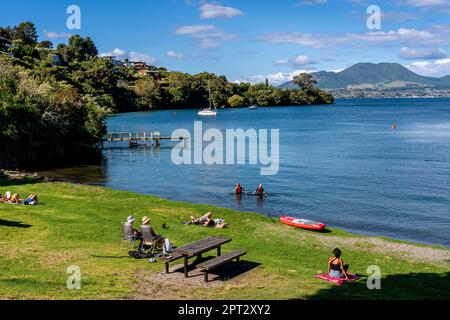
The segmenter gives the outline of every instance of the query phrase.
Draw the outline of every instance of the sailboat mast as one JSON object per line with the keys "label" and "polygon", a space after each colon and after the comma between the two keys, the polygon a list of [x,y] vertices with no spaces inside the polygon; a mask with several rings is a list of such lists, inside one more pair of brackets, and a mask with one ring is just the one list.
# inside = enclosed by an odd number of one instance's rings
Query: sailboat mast
{"label": "sailboat mast", "polygon": [[208,84],[209,94],[209,108],[211,111],[212,107],[212,102],[211,91],[210,84]]}

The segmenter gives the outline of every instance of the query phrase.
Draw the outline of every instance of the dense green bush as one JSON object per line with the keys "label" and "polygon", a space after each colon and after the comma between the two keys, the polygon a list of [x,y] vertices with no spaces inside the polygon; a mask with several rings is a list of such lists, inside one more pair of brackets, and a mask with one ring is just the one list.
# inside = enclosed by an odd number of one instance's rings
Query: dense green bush
{"label": "dense green bush", "polygon": [[2,147],[0,149],[0,166],[9,168],[24,167],[30,168],[34,167],[53,166],[60,164],[76,163],[91,157],[97,158],[94,146],[98,140],[105,132],[104,120],[108,112],[100,103],[96,103],[94,98],[87,95],[81,95],[77,87],[65,82],[59,82],[48,79],[44,80],[26,68],[12,64],[11,60],[0,56],[0,139]]}

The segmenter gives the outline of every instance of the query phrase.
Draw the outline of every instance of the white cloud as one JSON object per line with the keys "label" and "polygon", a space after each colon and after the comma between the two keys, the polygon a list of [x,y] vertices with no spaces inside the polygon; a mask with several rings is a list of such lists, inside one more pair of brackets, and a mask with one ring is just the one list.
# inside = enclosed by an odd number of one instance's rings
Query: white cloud
{"label": "white cloud", "polygon": [[44,30],[44,33],[47,38],[52,39],[67,39],[71,37],[71,34],[63,32],[57,32]]}
{"label": "white cloud", "polygon": [[430,59],[442,59],[447,57],[447,53],[443,50],[439,48],[419,49],[418,50],[409,48],[407,47],[402,47],[399,54],[399,57],[404,60]]}
{"label": "white cloud", "polygon": [[244,14],[241,10],[235,8],[222,6],[208,3],[200,6],[200,12],[201,10],[200,18],[202,19],[206,19],[221,18],[219,17],[231,19]]}
{"label": "white cloud", "polygon": [[166,51],[165,55],[170,58],[174,59],[181,60],[185,58],[184,54],[175,52],[176,51],[168,50],[170,51]]}
{"label": "white cloud", "polygon": [[118,59],[122,60],[127,59],[131,61],[137,61],[144,62],[151,65],[151,64],[155,64],[158,60],[154,57],[150,56],[146,54],[140,53],[133,51],[127,52],[119,48],[115,48],[113,51],[109,52],[101,53],[100,56],[114,56]]}
{"label": "white cloud", "polygon": [[407,4],[413,7],[422,9],[423,10],[435,10],[450,13],[450,1],[448,0],[406,0],[406,4]]}
{"label": "white cloud", "polygon": [[184,26],[180,27],[175,30],[175,34],[188,36],[196,40],[200,43],[200,48],[210,48],[218,46],[220,42],[230,40],[236,36],[228,33],[223,30],[218,28],[213,25],[209,24],[205,24],[203,25],[194,25]]}
{"label": "white cloud", "polygon": [[289,66],[293,68],[297,68],[300,66],[304,66],[308,65],[317,64],[318,62],[311,59],[308,56],[304,55],[298,55],[288,59],[281,59],[274,62],[275,65],[284,65]]}
{"label": "white cloud", "polygon": [[263,83],[267,78],[269,82],[270,83],[275,86],[290,81],[296,76],[302,73],[310,73],[315,71],[313,70],[296,70],[290,73],[280,72],[270,74],[250,76],[246,77],[241,77],[241,78],[234,81],[234,82],[239,83],[243,82],[256,83]]}
{"label": "white cloud", "polygon": [[190,35],[197,34],[210,31],[215,29],[215,26],[213,25],[190,25],[188,26],[183,26],[176,29],[175,33],[181,35]]}
{"label": "white cloud", "polygon": [[416,7],[426,7],[443,6],[447,5],[450,6],[450,1],[448,0],[408,0],[405,2],[410,5]]}
{"label": "white cloud", "polygon": [[450,75],[450,57],[445,59],[441,59],[434,61],[422,61],[414,62],[406,66],[408,69],[421,75],[439,77]]}
{"label": "white cloud", "polygon": [[387,45],[391,44],[396,45],[445,45],[450,44],[450,27],[443,25],[439,26],[434,26],[428,30],[422,30],[403,28],[396,30],[386,31],[378,31],[362,33],[328,34],[306,34],[297,32],[283,33],[270,33],[263,35],[260,39],[264,41],[275,43],[291,43],[309,47],[320,48],[354,45],[362,45],[366,44],[373,45]]}
{"label": "white cloud", "polygon": [[299,6],[304,5],[309,5],[324,4],[328,3],[328,0],[303,0],[299,2],[295,5]]}

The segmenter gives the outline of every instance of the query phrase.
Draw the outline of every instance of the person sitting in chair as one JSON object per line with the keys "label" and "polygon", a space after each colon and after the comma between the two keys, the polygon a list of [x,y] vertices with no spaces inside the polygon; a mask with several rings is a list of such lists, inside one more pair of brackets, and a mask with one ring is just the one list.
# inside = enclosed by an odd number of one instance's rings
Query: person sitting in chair
{"label": "person sitting in chair", "polygon": [[140,232],[136,229],[135,229],[133,224],[135,220],[135,217],[131,215],[127,217],[127,221],[125,224],[129,229],[130,227],[131,232],[133,236],[133,239],[136,240],[140,239]]}
{"label": "person sitting in chair", "polygon": [[348,276],[347,272],[348,268],[348,265],[344,265],[344,263],[341,257],[341,251],[338,247],[333,250],[333,254],[334,255],[329,258],[328,267],[328,273],[331,277],[340,278],[344,278],[348,280]]}
{"label": "person sitting in chair", "polygon": [[145,215],[142,219],[141,232],[141,242],[138,247],[140,253],[146,244],[146,242],[151,242],[155,244],[156,245],[161,245],[163,244],[165,239],[160,235],[156,234],[156,233],[153,228],[150,224],[150,218],[146,216]]}

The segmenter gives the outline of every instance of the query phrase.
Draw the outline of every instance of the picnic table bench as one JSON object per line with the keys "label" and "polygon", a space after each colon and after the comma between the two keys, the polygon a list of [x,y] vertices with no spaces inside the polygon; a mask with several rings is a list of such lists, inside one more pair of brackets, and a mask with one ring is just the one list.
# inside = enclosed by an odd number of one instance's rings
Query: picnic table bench
{"label": "picnic table bench", "polygon": [[188,276],[188,259],[195,256],[200,259],[201,254],[212,250],[217,249],[217,256],[219,257],[221,254],[221,246],[226,243],[230,242],[232,239],[226,237],[218,236],[211,236],[206,238],[184,246],[176,248],[172,254],[167,258],[165,260],[165,272],[169,274],[169,263],[184,257],[184,274],[187,279]]}
{"label": "picnic table bench", "polygon": [[246,254],[246,251],[236,250],[225,254],[209,260],[198,265],[197,264],[197,269],[203,270],[204,274],[204,281],[208,283],[208,272],[211,270],[223,265],[224,264],[235,259],[238,264],[239,262],[240,257]]}

